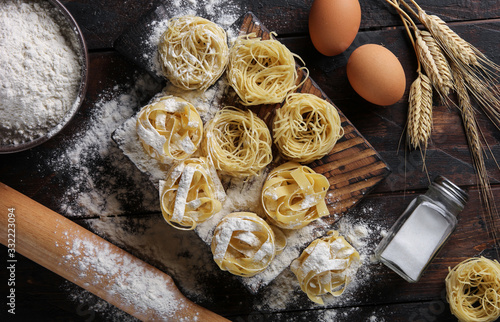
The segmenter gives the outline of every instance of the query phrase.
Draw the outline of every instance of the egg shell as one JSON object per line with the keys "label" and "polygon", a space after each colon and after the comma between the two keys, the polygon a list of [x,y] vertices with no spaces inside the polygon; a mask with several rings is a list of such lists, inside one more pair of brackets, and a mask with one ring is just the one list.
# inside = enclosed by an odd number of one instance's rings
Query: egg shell
{"label": "egg shell", "polygon": [[352,43],[359,29],[361,18],[361,9],[358,0],[315,0],[311,7],[309,15],[309,33],[314,46],[322,55],[331,56],[337,55],[345,51]]}
{"label": "egg shell", "polygon": [[372,103],[383,106],[392,105],[401,99],[404,94],[406,86],[406,80],[404,70],[397,57],[389,50],[381,45],[371,44],[366,44],[356,49],[349,58],[346,69],[348,79],[353,89],[363,98]]}

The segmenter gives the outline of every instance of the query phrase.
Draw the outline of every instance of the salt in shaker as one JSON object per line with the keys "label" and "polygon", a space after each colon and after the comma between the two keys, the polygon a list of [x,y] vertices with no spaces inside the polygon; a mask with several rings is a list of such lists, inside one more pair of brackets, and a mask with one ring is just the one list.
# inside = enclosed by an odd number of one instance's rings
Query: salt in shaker
{"label": "salt in shaker", "polygon": [[428,265],[456,227],[457,221],[456,217],[463,209],[468,198],[467,193],[444,177],[438,176],[431,184],[427,192],[413,200],[380,243],[375,251],[375,257],[409,282],[417,282]]}

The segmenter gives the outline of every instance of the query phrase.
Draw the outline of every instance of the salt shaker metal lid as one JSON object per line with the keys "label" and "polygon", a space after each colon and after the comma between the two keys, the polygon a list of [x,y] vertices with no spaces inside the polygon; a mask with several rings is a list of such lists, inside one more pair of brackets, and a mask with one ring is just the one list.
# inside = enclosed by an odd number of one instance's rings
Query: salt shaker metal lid
{"label": "salt shaker metal lid", "polygon": [[445,193],[446,193],[456,199],[462,204],[465,205],[465,204],[468,200],[468,194],[463,190],[455,184],[446,178],[440,175],[441,176],[437,176],[434,180],[434,183],[445,188]]}

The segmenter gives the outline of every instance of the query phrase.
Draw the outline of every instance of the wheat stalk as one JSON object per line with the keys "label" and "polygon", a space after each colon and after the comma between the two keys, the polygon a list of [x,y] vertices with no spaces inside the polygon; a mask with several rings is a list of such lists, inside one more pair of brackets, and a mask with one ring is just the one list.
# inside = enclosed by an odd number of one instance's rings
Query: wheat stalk
{"label": "wheat stalk", "polygon": [[453,87],[452,76],[450,67],[444,55],[436,41],[428,31],[416,29],[414,30],[415,36],[416,50],[418,59],[422,65],[426,73],[429,77],[434,87],[443,100],[444,101]]}
{"label": "wheat stalk", "polygon": [[492,61],[475,47],[462,38],[452,30],[448,26],[444,21],[437,16],[426,14],[424,10],[417,4],[415,0],[410,0],[419,12],[417,13],[403,0],[398,1],[422,22],[426,27],[446,54],[451,62],[457,65],[461,69],[463,77],[466,81],[469,90],[495,126],[500,130],[500,87],[497,86],[500,72],[500,66]]}
{"label": "wheat stalk", "polygon": [[435,15],[428,15],[418,4],[415,0],[410,0],[413,5],[417,8],[418,13],[413,10],[404,0],[399,0],[409,11],[419,19],[422,24],[426,27],[439,43],[445,52],[451,57],[453,57],[467,65],[478,65],[478,60],[474,48],[466,41],[457,34],[439,17]]}
{"label": "wheat stalk", "polygon": [[472,95],[480,105],[493,124],[500,130],[500,89],[491,82],[483,81],[474,73],[467,69],[462,66],[462,72],[461,74],[466,87]]}
{"label": "wheat stalk", "polygon": [[410,87],[409,96],[409,101],[407,127],[407,139],[410,145],[414,147],[423,150],[427,148],[428,141],[431,135],[432,125],[432,87],[430,79],[423,73],[419,72],[417,77]]}
{"label": "wheat stalk", "polygon": [[[414,48],[418,64],[417,71],[418,75],[410,87],[408,102],[408,113],[406,129],[408,144],[414,148],[422,150],[422,158],[425,159],[425,154],[431,134],[432,128],[432,116],[433,92],[431,79],[422,73],[422,64],[428,74],[432,73],[436,81],[436,89],[442,90],[442,97],[447,96],[450,91],[445,89],[445,84],[449,84],[440,75],[440,67],[436,62],[427,44],[423,39],[417,27],[411,18],[399,6],[397,0],[385,0],[397,10],[403,22],[410,40]],[[413,38],[410,27],[415,31],[416,40]],[[424,64],[420,60],[425,60]],[[451,82],[451,73],[450,78],[449,82]]]}
{"label": "wheat stalk", "polygon": [[461,112],[462,120],[466,133],[469,148],[478,179],[478,183],[480,188],[480,196],[487,213],[489,214],[490,223],[493,228],[492,232],[495,239],[497,239],[496,234],[496,225],[495,214],[497,214],[494,198],[491,188],[489,178],[484,160],[484,153],[480,138],[480,132],[468,90],[467,85],[464,81],[466,74],[462,68],[455,64],[452,64],[452,71],[455,76],[455,83],[459,106]]}

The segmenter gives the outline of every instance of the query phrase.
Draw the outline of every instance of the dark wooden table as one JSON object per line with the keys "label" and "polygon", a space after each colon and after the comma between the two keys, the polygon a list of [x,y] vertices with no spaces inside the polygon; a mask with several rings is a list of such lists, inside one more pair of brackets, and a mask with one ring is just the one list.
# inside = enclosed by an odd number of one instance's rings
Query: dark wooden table
{"label": "dark wooden table", "polygon": [[[360,31],[351,47],[338,57],[325,57],[318,53],[311,44],[307,28],[308,14],[312,1],[290,0],[286,1],[234,0],[214,5],[224,7],[229,3],[242,13],[252,11],[268,29],[277,32],[281,41],[304,59],[311,76],[389,165],[393,172],[345,216],[388,230],[413,197],[424,192],[428,184],[427,176],[421,169],[420,152],[405,153],[399,143],[406,120],[408,87],[416,76],[416,62],[413,51],[399,19],[383,0],[361,0],[362,18]],[[444,279],[449,268],[469,257],[480,255],[498,259],[498,242],[487,232],[492,223],[484,220],[475,174],[459,114],[455,108],[442,106],[436,101],[433,133],[426,160],[429,177],[443,175],[469,191],[470,199],[460,217],[457,229],[432,263],[419,283],[407,283],[390,270],[376,263],[368,263],[371,276],[340,302],[332,302],[324,307],[314,305],[297,289],[289,290],[285,284],[273,283],[257,295],[252,295],[235,279],[228,277],[221,283],[220,278],[196,280],[199,285],[190,285],[165,262],[158,262],[150,252],[142,252],[140,247],[124,243],[119,245],[140,258],[173,275],[186,295],[199,304],[234,321],[338,320],[343,321],[454,321],[444,295]],[[132,85],[145,72],[114,50],[114,42],[123,32],[160,3],[169,2],[134,0],[125,1],[103,0],[82,1],[63,1],[83,30],[90,53],[90,75],[88,91],[83,105],[77,116],[63,132],[45,144],[25,152],[0,156],[0,181],[97,233],[96,224],[102,221],[98,215],[90,211],[82,216],[73,216],[66,206],[68,195],[88,194],[89,185],[75,184],[71,171],[58,171],[53,169],[78,169],[79,164],[54,166],[54,162],[72,162],[67,158],[54,160],[54,155],[61,154],[88,131],[96,106],[118,90]],[[59,321],[125,320],[130,317],[116,309],[109,307],[60,277],[19,255],[16,290],[16,320]],[[347,80],[345,66],[350,53],[364,43],[382,44],[395,53],[403,65],[407,79],[407,90],[404,99],[389,107],[379,107],[366,102],[353,91]],[[439,15],[459,34],[500,65],[500,2],[472,0],[420,0],[420,4],[429,13]],[[136,198],[115,199],[119,204],[115,219],[148,222],[157,220],[160,215],[155,208]],[[479,123],[496,159],[500,160],[500,134],[483,114],[478,113]],[[112,173],[117,165],[106,161],[106,151],[95,151],[95,161],[87,156],[85,162],[90,172]],[[92,182],[97,186],[119,187],[131,191],[135,189],[153,191],[153,187],[143,178],[144,186],[133,186],[126,180],[117,185],[110,175],[103,177],[104,182]],[[500,198],[500,172],[490,156],[486,161],[495,198]],[[273,293],[278,295],[290,292],[281,305],[269,307],[261,305],[263,294]],[[7,295],[7,272],[2,268],[0,278],[3,300]],[[207,290],[207,296],[196,296],[189,287]],[[375,245],[381,239],[380,233],[374,232],[370,240]],[[2,259],[8,252],[3,245],[0,249]],[[155,93],[146,92],[143,99],[147,99]],[[2,317],[7,307],[2,303]],[[72,208],[79,206],[76,199]]]}

